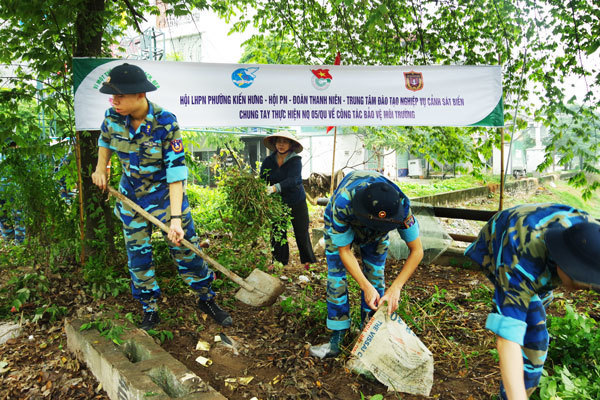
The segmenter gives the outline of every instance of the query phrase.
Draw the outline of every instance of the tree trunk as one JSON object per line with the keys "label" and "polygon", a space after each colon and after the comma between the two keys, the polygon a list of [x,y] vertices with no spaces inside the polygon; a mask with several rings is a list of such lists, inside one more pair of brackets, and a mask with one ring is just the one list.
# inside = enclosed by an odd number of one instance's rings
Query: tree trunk
{"label": "tree trunk", "polygon": [[[115,252],[113,237],[114,224],[113,222],[114,216],[107,198],[107,194],[103,194],[92,182],[91,175],[95,169],[97,161],[97,142],[100,131],[86,131],[80,133],[82,187],[81,189],[84,201],[84,214],[85,218],[84,237],[84,250],[86,257],[92,257],[99,253],[100,247],[93,243],[100,243],[106,245],[105,249],[107,254],[111,254]],[[102,209],[102,212],[95,212],[98,208]]]}
{"label": "tree trunk", "polygon": [[[113,216],[105,196],[92,184],[91,175],[95,169],[97,160],[97,141],[100,131],[79,132],[80,142],[82,185],[80,191],[83,198],[84,220],[85,224],[84,231],[84,252],[87,257],[93,256],[99,252],[100,247],[92,245],[96,243],[102,243],[107,245],[109,254],[115,248],[112,238]],[[85,5],[81,8],[86,12],[81,12],[77,17],[75,23],[77,38],[76,48],[74,50],[74,57],[97,57],[102,56],[102,41],[105,25],[103,17],[105,6],[105,0],[85,0]],[[97,208],[101,208],[102,212],[97,212]]]}

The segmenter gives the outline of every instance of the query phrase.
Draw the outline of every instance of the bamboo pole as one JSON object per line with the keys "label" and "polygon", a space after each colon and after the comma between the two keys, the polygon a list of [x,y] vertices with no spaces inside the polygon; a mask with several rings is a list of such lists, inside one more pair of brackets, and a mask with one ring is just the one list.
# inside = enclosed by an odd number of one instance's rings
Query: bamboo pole
{"label": "bamboo pole", "polygon": [[85,262],[85,248],[84,241],[85,235],[84,212],[83,192],[81,162],[80,138],[79,131],[76,131],[76,140],[75,145],[77,166],[78,180],[78,192],[80,215],[80,234],[81,246],[80,263],[82,266]]}
{"label": "bamboo pole", "polygon": [[337,130],[337,126],[335,126],[334,129],[333,147],[332,168],[331,176],[330,191],[330,197],[333,193],[334,189],[334,184],[335,166],[335,162],[336,144]]}

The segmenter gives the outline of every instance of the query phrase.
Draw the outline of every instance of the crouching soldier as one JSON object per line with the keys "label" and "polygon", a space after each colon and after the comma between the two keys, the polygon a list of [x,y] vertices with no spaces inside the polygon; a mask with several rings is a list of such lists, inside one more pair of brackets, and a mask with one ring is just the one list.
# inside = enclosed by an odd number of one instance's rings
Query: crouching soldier
{"label": "crouching soldier", "polygon": [[[355,171],[350,173],[342,180],[330,199],[324,214],[326,255],[328,269],[327,302],[328,317],[327,326],[332,332],[329,342],[318,346],[311,346],[310,354],[319,358],[334,357],[340,353],[340,345],[351,324],[348,296],[347,271],[355,279],[362,291],[361,318],[364,324],[371,310],[375,310],[387,302],[387,312],[389,316],[397,309],[402,288],[416,269],[423,256],[423,250],[418,225],[411,211],[409,200],[396,185],[378,172],[370,171]],[[407,243],[410,253],[402,269],[389,288],[385,289],[385,265],[389,242],[388,233],[396,228],[403,240]],[[354,243],[359,246],[363,263],[362,268],[351,250]]]}
{"label": "crouching soldier", "polygon": [[476,241],[466,249],[465,254],[480,264],[495,288],[493,311],[487,316],[486,327],[496,335],[502,380],[500,389],[501,399],[526,399],[535,391],[541,376],[548,349],[549,337],[546,325],[546,308],[552,298],[552,290],[561,284],[567,289],[598,289],[600,285],[600,226],[587,213],[566,205],[554,204],[532,204],[516,206],[497,213],[482,229]]}

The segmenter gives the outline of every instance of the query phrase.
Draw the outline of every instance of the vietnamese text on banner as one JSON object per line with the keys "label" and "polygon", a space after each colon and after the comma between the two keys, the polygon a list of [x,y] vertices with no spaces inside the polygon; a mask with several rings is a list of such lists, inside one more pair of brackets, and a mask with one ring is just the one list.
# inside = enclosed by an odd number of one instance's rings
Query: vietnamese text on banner
{"label": "vietnamese text on banner", "polygon": [[140,66],[159,90],[148,94],[149,99],[176,115],[181,128],[255,126],[503,126],[501,66],[339,66],[220,64],[86,58],[74,58],[75,117],[77,130],[99,129],[106,109],[110,107],[110,96],[100,93],[99,89],[112,68],[125,62]]}

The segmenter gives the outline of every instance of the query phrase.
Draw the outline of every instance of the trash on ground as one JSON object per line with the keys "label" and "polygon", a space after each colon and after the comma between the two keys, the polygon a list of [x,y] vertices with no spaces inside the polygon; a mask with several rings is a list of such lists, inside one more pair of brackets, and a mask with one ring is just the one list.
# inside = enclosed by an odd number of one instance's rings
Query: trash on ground
{"label": "trash on ground", "polygon": [[222,347],[226,348],[232,351],[234,355],[239,355],[239,343],[225,334],[224,333],[220,333],[219,335],[220,339],[218,343],[219,346]]}
{"label": "trash on ground", "polygon": [[429,350],[396,313],[388,318],[387,307],[381,307],[366,325],[352,350],[352,356],[360,362],[353,361],[347,365],[349,369],[354,370],[362,369],[361,364],[380,382],[387,386],[389,391],[393,391],[428,396],[432,388],[434,367],[433,355]]}
{"label": "trash on ground", "polygon": [[195,360],[197,362],[202,365],[206,367],[210,366],[212,364],[212,360],[209,359],[202,356],[198,356]]}
{"label": "trash on ground", "polygon": [[210,349],[210,345],[209,343],[205,341],[199,340],[196,346],[196,350],[207,351],[211,350]]}
{"label": "trash on ground", "polygon": [[247,376],[249,377],[228,378],[224,380],[225,384],[226,387],[233,391],[233,390],[237,389],[238,386],[246,386],[255,378],[252,376]]}
{"label": "trash on ground", "polygon": [[195,374],[191,373],[187,373],[179,380],[183,383],[189,380],[195,381],[193,380],[199,380],[199,379]]}

